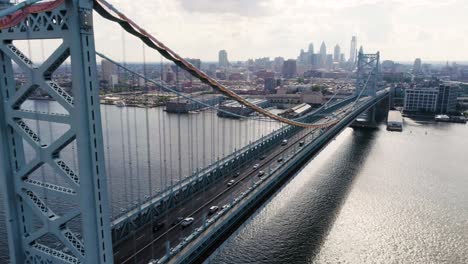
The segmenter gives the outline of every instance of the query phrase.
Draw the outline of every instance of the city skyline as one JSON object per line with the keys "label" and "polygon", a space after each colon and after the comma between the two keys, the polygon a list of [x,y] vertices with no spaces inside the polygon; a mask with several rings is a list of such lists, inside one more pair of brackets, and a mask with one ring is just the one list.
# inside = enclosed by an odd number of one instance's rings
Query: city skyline
{"label": "city skyline", "polygon": [[[125,1],[114,4],[163,42],[185,57],[199,58],[204,61],[217,61],[217,50],[226,49],[233,61],[246,60],[250,58],[283,56],[285,59],[296,58],[300,49],[307,49],[309,43],[314,43],[315,50],[323,40],[330,48],[338,43],[348,59],[350,47],[350,37],[357,35],[359,45],[363,45],[365,51],[373,52],[380,51],[383,59],[411,62],[418,56],[425,61],[468,61],[468,55],[460,58],[462,48],[468,44],[468,26],[460,23],[468,8],[460,1],[452,1],[441,3],[434,1],[417,1],[410,4],[399,1],[389,3],[375,0],[362,3],[355,1],[347,1],[343,3],[336,1],[319,4],[314,1],[306,2],[264,1],[258,2],[225,0],[212,3],[206,0],[195,3],[183,0],[169,2],[165,1],[140,2],[145,12],[138,11]],[[107,35],[98,33],[110,30],[110,25],[96,27],[98,49],[110,41],[115,41],[116,45],[112,46],[108,52],[121,55],[121,34]],[[127,54],[129,61],[137,61],[139,54]],[[444,23],[430,20],[435,16],[444,17]],[[137,40],[125,40],[137,44]],[[103,19],[96,16],[97,21]]]}

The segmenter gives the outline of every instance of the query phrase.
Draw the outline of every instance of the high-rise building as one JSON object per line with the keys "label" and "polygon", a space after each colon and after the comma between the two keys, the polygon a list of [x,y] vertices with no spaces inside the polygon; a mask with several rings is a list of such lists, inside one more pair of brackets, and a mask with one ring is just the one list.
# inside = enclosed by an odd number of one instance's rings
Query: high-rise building
{"label": "high-rise building", "polygon": [[457,85],[445,84],[441,84],[439,87],[439,92],[437,102],[437,112],[440,113],[452,113],[456,111],[457,99],[457,98],[459,94],[459,86]]}
{"label": "high-rise building", "polygon": [[314,47],[313,43],[310,43],[308,47],[308,52],[309,54],[313,54],[314,52]]}
{"label": "high-rise building", "polygon": [[302,48],[300,54],[301,55],[299,55],[297,60],[298,64],[304,65],[308,64],[308,60],[307,55],[308,55]]}
{"label": "high-rise building", "polygon": [[326,46],[324,42],[322,42],[320,49],[320,60],[321,58],[320,66],[322,66],[322,67],[326,65],[327,55],[326,50]]}
{"label": "high-rise building", "polygon": [[331,68],[333,65],[333,55],[331,54],[327,54],[326,57],[326,65],[324,65],[328,68]]}
{"label": "high-rise building", "polygon": [[292,59],[290,59],[285,61],[284,61],[283,65],[282,74],[284,78],[292,78],[296,77],[297,73],[297,69],[296,60]]}
{"label": "high-rise building", "polygon": [[314,54],[314,47],[313,43],[310,43],[308,47],[307,55],[308,57],[308,64],[313,65],[312,60],[314,58],[312,58]]}
{"label": "high-rise building", "polygon": [[274,77],[268,77],[264,79],[264,90],[269,94],[274,94],[275,92],[276,85],[277,83]]}
{"label": "high-rise building", "polygon": [[337,44],[334,48],[334,54],[333,58],[334,62],[339,62],[340,60],[341,53],[340,46]]}
{"label": "high-rise building", "polygon": [[229,66],[228,55],[226,50],[220,50],[218,56],[218,63],[219,67],[222,67],[227,68]]}
{"label": "high-rise building", "polygon": [[422,63],[420,58],[416,58],[413,65],[413,71],[412,69],[413,74],[418,75],[416,74],[421,74],[422,72]]}
{"label": "high-rise building", "polygon": [[351,63],[355,63],[357,54],[356,53],[357,45],[357,41],[356,36],[353,36],[351,41],[350,52],[349,60]]}
{"label": "high-rise building", "polygon": [[283,67],[284,59],[283,57],[276,57],[275,59],[274,57],[274,61],[273,63],[274,67],[274,71],[277,72],[281,72]]}
{"label": "high-rise building", "polygon": [[345,63],[345,55],[346,54],[342,53],[340,55],[340,63]]}
{"label": "high-rise building", "polygon": [[186,60],[199,69],[201,69],[201,60],[199,59],[195,59],[187,58]]}
{"label": "high-rise building", "polygon": [[112,85],[117,83],[118,82],[117,73],[117,66],[109,61],[105,59],[104,58],[101,62],[102,80],[103,80],[107,81],[109,85]]}

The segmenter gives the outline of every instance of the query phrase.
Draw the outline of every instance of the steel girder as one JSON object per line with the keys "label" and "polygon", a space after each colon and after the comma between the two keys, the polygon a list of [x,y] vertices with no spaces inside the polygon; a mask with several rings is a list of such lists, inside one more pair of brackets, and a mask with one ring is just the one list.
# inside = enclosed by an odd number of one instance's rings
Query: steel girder
{"label": "steel girder", "polygon": [[[7,215],[7,225],[10,250],[10,262],[17,263],[113,263],[113,258],[109,219],[109,209],[99,104],[99,88],[97,84],[94,38],[92,23],[92,0],[66,0],[62,5],[51,11],[30,14],[17,25],[0,31],[0,182],[4,189]],[[63,43],[40,65],[36,64],[15,45],[14,40],[33,40],[60,39]],[[38,88],[45,92],[57,102],[67,113],[63,114],[21,109],[22,105],[33,91]],[[26,120],[56,124],[65,124],[69,128],[62,135],[48,143],[40,136],[39,128],[31,127]],[[72,86],[70,94],[52,79],[53,72],[70,57],[72,73]],[[45,181],[31,178],[32,174],[46,163],[67,186],[63,186]],[[77,148],[78,171],[74,171],[71,165],[61,158],[61,151],[75,141]],[[43,193],[51,193],[77,206],[59,210],[50,203]],[[13,62],[19,66],[26,78],[26,83],[17,90],[14,73]],[[27,160],[23,142],[27,142],[34,151],[32,160]],[[47,236],[55,238],[62,248],[57,248],[47,243]],[[81,228],[71,228],[70,223],[74,220],[81,224]]]}

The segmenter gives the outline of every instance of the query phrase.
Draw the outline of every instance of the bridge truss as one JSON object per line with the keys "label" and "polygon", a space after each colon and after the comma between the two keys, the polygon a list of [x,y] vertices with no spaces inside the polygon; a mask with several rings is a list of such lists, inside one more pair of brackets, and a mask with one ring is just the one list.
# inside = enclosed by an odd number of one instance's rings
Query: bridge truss
{"label": "bridge truss", "polygon": [[[113,263],[112,246],[109,223],[107,183],[104,161],[99,101],[99,89],[96,79],[96,67],[92,18],[92,1],[84,0],[69,0],[40,3],[12,13],[3,20],[0,35],[0,91],[0,153],[1,183],[6,193],[7,225],[9,233],[10,257],[12,263]],[[14,44],[18,41],[45,40],[60,40],[62,44],[41,64],[36,63]],[[39,111],[24,108],[24,103],[36,89],[40,89],[57,102],[66,112],[60,114],[44,111]],[[73,73],[71,94],[53,80],[55,70],[69,57]],[[59,123],[68,128],[59,138],[46,140],[46,135],[41,135],[40,128],[44,123],[54,126]],[[77,157],[77,172],[72,168],[71,164],[62,158],[62,151],[70,146],[71,142],[75,142]],[[33,174],[40,171],[43,166],[49,167],[60,179],[53,183],[44,175],[34,178]],[[14,74],[16,64],[26,79],[23,85],[17,88]],[[68,208],[53,208],[53,199],[72,202],[75,206]],[[27,160],[26,156],[28,145],[33,152],[32,159]],[[52,241],[55,247],[50,246]]]}

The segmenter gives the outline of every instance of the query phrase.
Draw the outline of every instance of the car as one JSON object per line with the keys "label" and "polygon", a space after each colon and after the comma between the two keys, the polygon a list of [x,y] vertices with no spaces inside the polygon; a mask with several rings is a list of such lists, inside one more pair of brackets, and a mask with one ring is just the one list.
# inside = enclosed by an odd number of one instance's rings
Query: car
{"label": "car", "polygon": [[172,226],[174,226],[181,222],[184,218],[182,217],[178,217],[172,222]]}
{"label": "car", "polygon": [[258,174],[259,177],[263,176],[265,173],[265,171],[261,170],[260,170]]}
{"label": "car", "polygon": [[192,224],[194,220],[194,218],[193,217],[190,217],[186,218],[181,221],[181,225],[182,227],[186,227]]}
{"label": "car", "polygon": [[259,164],[255,164],[253,167],[254,170],[257,170],[259,168]]}
{"label": "car", "polygon": [[156,232],[160,230],[165,226],[165,222],[156,222],[158,223],[154,223],[153,226],[153,232]]}
{"label": "car", "polygon": [[283,160],[283,158],[281,157],[280,158],[279,157],[277,161],[279,162],[282,162]]}
{"label": "car", "polygon": [[284,139],[281,144],[283,146],[287,145],[288,144],[288,140]]}
{"label": "car", "polygon": [[299,144],[300,148],[301,147],[306,143],[304,141],[300,141]]}
{"label": "car", "polygon": [[264,155],[263,155],[259,158],[259,160],[263,160],[267,157]]}
{"label": "car", "polygon": [[213,214],[217,211],[218,211],[219,207],[217,206],[211,206],[209,209],[208,215],[212,215]]}
{"label": "car", "polygon": [[239,176],[240,176],[240,172],[236,172],[233,176],[235,178]]}
{"label": "car", "polygon": [[228,186],[232,186],[235,182],[234,180],[230,180],[227,184]]}

